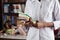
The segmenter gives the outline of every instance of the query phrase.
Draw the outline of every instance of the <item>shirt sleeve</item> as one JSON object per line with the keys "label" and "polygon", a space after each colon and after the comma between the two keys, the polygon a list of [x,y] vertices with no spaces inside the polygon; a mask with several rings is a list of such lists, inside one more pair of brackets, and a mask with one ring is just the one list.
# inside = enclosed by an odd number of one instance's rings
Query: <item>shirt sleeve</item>
{"label": "shirt sleeve", "polygon": [[59,2],[56,0],[55,2],[54,11],[54,15],[55,21],[53,22],[54,24],[54,28],[55,30],[59,28],[60,26],[60,9]]}

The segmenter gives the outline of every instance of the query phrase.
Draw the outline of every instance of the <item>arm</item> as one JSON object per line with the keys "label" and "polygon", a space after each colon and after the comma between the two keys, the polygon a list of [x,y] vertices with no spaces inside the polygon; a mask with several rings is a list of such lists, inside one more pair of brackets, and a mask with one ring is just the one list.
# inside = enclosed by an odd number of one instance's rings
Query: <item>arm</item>
{"label": "arm", "polygon": [[52,22],[39,22],[38,21],[37,26],[41,28],[42,27],[54,27],[54,23]]}
{"label": "arm", "polygon": [[20,33],[24,35],[26,35],[26,32],[22,29],[24,28],[20,27],[19,28],[21,32]]}
{"label": "arm", "polygon": [[54,28],[55,30],[60,28],[60,5],[58,1],[59,0],[55,0],[55,8],[54,13],[55,21],[53,22],[54,24]]}
{"label": "arm", "polygon": [[55,27],[53,28],[58,29],[60,26],[60,8],[58,0],[55,0],[55,6],[53,12],[55,13],[53,14],[55,19],[53,22],[39,22],[37,23],[38,27]]}
{"label": "arm", "polygon": [[[35,13],[33,11],[33,4],[31,3],[35,0],[27,0],[25,8],[25,14],[29,15],[32,19],[35,19]],[[25,26],[30,27],[31,27],[33,23],[31,22],[33,21],[30,20],[26,21]]]}

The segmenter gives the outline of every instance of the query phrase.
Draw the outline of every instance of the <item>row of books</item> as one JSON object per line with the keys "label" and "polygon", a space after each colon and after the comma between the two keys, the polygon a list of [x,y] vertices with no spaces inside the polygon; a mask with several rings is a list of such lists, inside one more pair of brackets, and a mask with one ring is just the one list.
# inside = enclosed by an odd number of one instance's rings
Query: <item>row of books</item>
{"label": "row of books", "polygon": [[17,18],[17,16],[13,16],[3,15],[3,23],[4,25],[7,20],[11,21],[11,24],[16,24]]}
{"label": "row of books", "polygon": [[4,13],[19,13],[24,12],[25,6],[25,4],[4,4]]}

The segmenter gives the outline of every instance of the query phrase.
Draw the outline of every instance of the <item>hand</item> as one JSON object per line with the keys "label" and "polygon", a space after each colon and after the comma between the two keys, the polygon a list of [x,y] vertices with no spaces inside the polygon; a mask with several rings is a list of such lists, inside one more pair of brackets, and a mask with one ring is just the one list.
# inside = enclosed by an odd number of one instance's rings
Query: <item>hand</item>
{"label": "hand", "polygon": [[60,26],[58,29],[60,30]]}
{"label": "hand", "polygon": [[30,22],[26,22],[25,25],[26,26],[28,27],[31,26]]}
{"label": "hand", "polygon": [[25,22],[25,26],[29,26],[28,27],[32,26],[33,23],[31,18],[28,19],[30,20]]}
{"label": "hand", "polygon": [[40,29],[40,28],[44,28],[44,23],[42,22],[38,22],[37,24],[37,28]]}

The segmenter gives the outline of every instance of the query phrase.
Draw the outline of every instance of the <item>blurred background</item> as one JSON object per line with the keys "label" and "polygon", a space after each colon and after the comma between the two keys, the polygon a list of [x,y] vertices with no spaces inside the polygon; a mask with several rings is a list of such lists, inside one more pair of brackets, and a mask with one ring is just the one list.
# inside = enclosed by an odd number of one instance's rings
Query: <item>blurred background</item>
{"label": "blurred background", "polygon": [[[1,37],[9,35],[24,35],[26,36],[29,29],[29,27],[27,27],[24,25],[26,21],[26,18],[28,21],[28,18],[26,14],[24,14],[25,7],[26,1],[27,0],[0,0],[0,37],[1,35],[0,40],[1,38]],[[56,30],[54,30],[54,32],[56,39],[60,40],[60,30],[58,29]],[[23,39],[24,38],[25,40],[25,37],[21,38]],[[60,0],[58,0],[59,1],[60,3]],[[4,36],[1,36],[2,35]],[[13,37],[14,37],[15,36],[13,36]],[[18,37],[17,36],[17,38],[18,38]]]}

